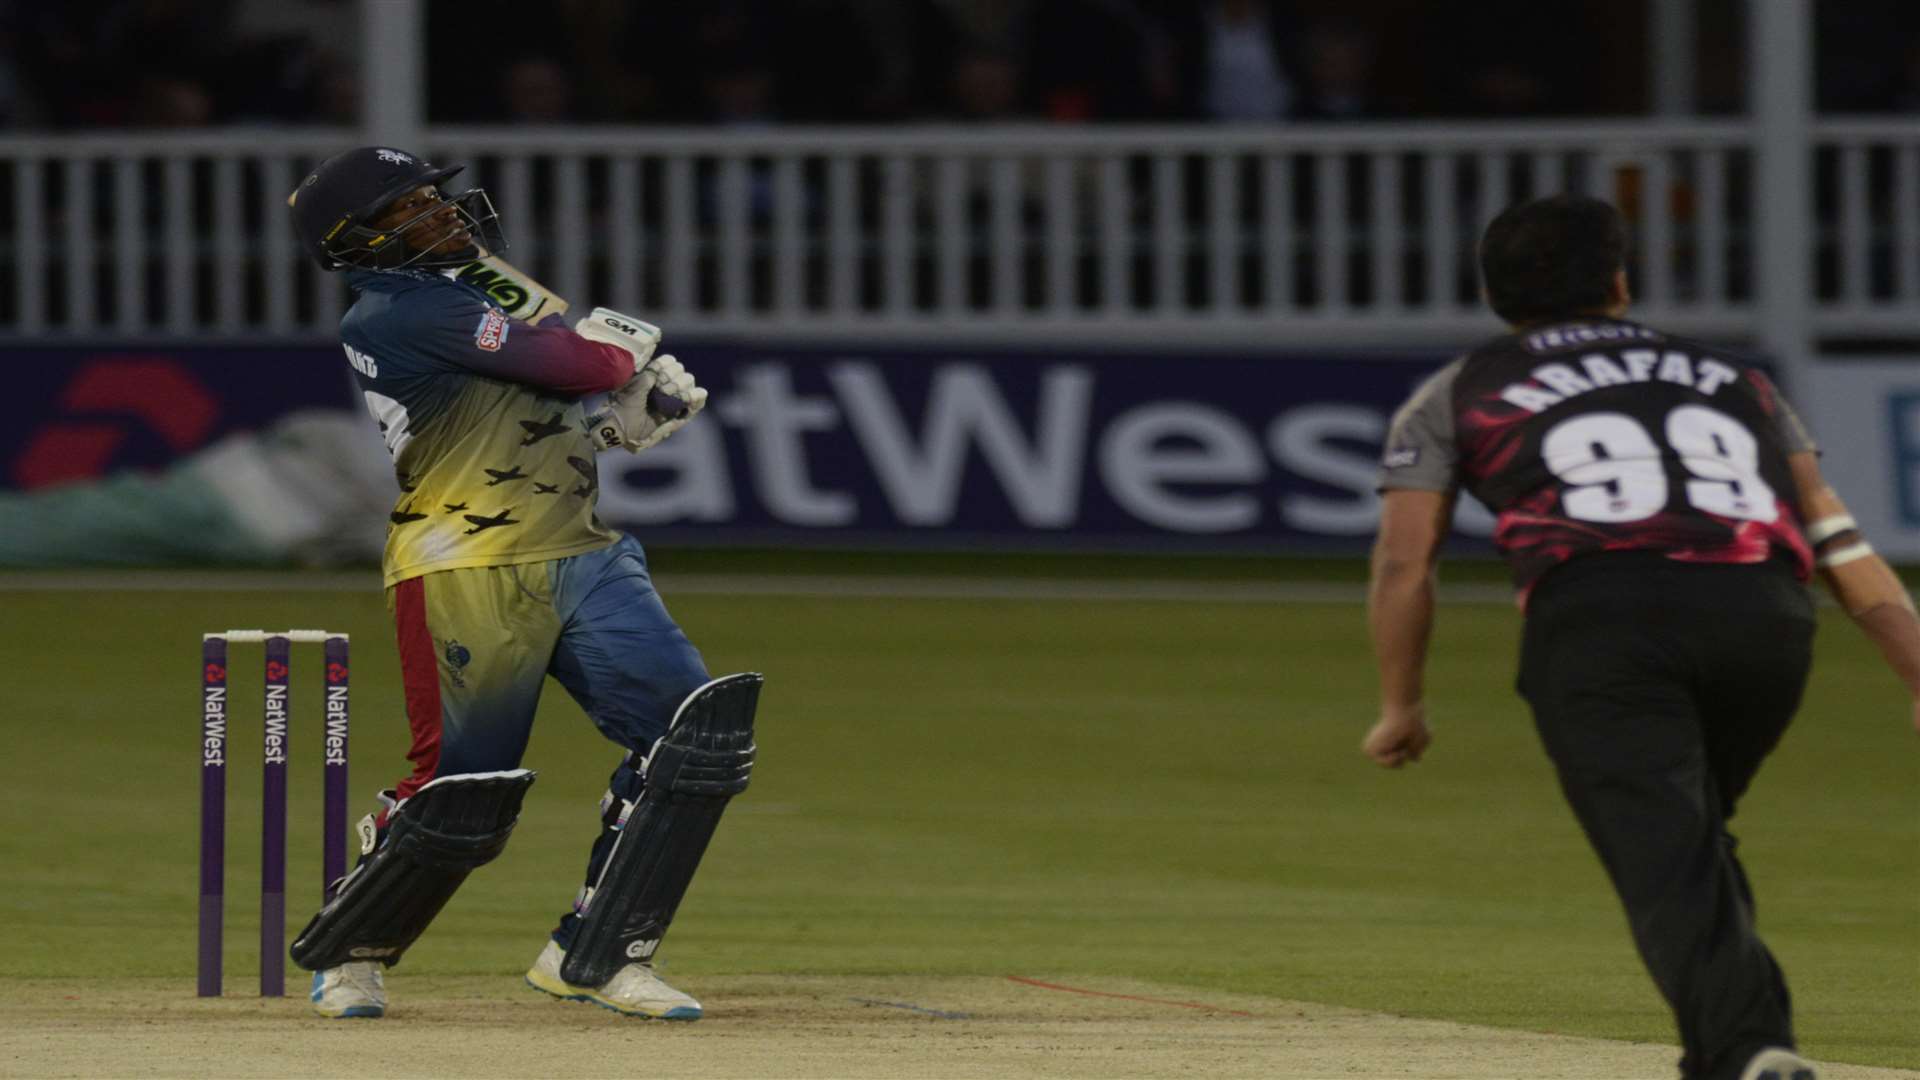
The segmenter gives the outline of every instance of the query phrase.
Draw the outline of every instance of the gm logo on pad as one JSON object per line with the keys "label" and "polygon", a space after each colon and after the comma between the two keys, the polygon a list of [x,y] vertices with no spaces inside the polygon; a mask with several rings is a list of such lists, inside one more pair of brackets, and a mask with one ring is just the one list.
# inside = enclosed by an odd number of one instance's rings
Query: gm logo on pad
{"label": "gm logo on pad", "polygon": [[1892,471],[1895,488],[1895,502],[1900,524],[1911,527],[1920,527],[1920,390],[1889,393],[1887,400]]}

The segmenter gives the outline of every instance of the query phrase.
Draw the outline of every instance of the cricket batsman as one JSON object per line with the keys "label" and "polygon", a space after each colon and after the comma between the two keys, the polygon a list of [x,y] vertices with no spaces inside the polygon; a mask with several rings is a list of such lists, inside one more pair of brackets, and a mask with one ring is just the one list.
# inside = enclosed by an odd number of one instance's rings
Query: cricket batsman
{"label": "cricket batsman", "polygon": [[516,321],[455,271],[505,246],[488,196],[478,187],[450,195],[443,186],[460,171],[390,147],[363,147],[323,160],[287,200],[300,244],[324,271],[344,271],[356,297],[340,323],[345,356],[393,461],[399,489],[383,554],[384,587],[397,632],[413,766],[361,825],[362,857],[291,947],[293,960],[314,972],[310,1000],[322,1017],[382,1017],[387,1005],[382,969],[397,963],[467,876],[503,850],[535,773],[520,766],[545,678],[555,677],[607,738],[624,750],[599,809],[600,825],[580,891],[525,976],[535,989],[642,1017],[697,1020],[702,1005],[657,977],[650,962],[730,797],[746,788],[754,757],[751,725],[761,677],[750,673],[714,679],[653,588],[643,547],[596,518],[598,451],[642,451],[670,436],[699,414],[708,395],[672,356],[656,355],[657,327],[602,308],[568,328],[557,314],[533,323]]}

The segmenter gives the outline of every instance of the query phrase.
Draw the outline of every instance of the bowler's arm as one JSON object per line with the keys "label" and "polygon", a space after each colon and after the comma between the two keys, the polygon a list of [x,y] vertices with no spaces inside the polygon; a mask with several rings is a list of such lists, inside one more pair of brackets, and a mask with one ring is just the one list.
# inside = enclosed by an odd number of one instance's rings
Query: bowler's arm
{"label": "bowler's arm", "polygon": [[1363,743],[1363,752],[1389,769],[1420,758],[1431,739],[1424,717],[1423,676],[1434,611],[1434,571],[1452,515],[1454,493],[1391,488],[1383,493],[1380,527],[1372,555],[1368,602],[1369,629],[1378,672],[1381,701],[1380,718]]}
{"label": "bowler's arm", "polygon": [[1909,591],[1885,561],[1873,552],[1842,501],[1824,479],[1815,452],[1791,453],[1789,462],[1810,542],[1815,546],[1817,569],[1837,602],[1881,651],[1884,659],[1916,699],[1912,717],[1916,730],[1920,730],[1920,620]]}

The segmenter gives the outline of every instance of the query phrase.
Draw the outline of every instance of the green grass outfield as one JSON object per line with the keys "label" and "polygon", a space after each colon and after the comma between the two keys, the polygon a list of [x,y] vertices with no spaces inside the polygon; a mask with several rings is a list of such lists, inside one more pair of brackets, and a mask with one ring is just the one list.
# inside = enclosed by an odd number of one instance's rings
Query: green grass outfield
{"label": "green grass outfield", "polygon": [[[670,604],[715,669],[767,672],[755,786],[733,806],[662,954],[668,977],[743,973],[1124,976],[1500,1026],[1634,1040],[1672,1040],[1668,1016],[1633,954],[1617,904],[1556,790],[1511,682],[1518,616],[1502,604],[1450,605],[1442,610],[1429,689],[1438,738],[1425,764],[1388,774],[1358,756],[1374,696],[1358,604],[673,594],[675,572],[775,569],[778,560],[713,554],[676,561],[669,552],[656,562]],[[5,695],[5,976],[168,976],[181,996],[192,992],[197,832],[197,634],[212,627],[318,625],[354,633],[354,816],[397,774],[406,740],[390,626],[370,570],[366,590],[12,591],[0,577],[0,642],[10,674]],[[1920,1068],[1920,751],[1899,687],[1844,618],[1827,611],[1808,703],[1736,821],[1767,935],[1793,982],[1803,1046],[1817,1059]],[[553,685],[525,761],[542,772],[512,846],[462,891],[394,976],[401,995],[408,972],[517,975],[576,889],[613,750]],[[235,650],[229,840],[229,990],[250,988],[256,958],[258,650]],[[297,931],[318,891],[318,713],[313,659],[295,670],[290,920]],[[1174,576],[1181,563],[1113,560],[987,562],[997,575]],[[812,559],[809,571],[956,572],[951,561]],[[1194,573],[1210,582],[1260,572],[1249,563],[1207,563]],[[1326,575],[1358,580],[1351,563]]]}

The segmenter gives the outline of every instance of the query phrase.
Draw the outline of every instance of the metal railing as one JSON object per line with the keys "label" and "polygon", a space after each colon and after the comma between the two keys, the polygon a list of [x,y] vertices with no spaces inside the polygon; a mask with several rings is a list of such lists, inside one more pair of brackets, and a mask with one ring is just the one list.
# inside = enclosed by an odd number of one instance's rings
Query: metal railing
{"label": "metal railing", "polygon": [[[1633,227],[1637,310],[1651,322],[1702,335],[1743,336],[1750,331],[1762,262],[1754,241],[1758,214],[1801,213],[1814,244],[1806,276],[1817,334],[1920,337],[1920,123],[1826,120],[1815,126],[1812,205],[1798,209],[1762,204],[1756,190],[1752,127],[1741,121],[1426,126],[778,129],[756,131],[432,128],[425,148],[436,161],[470,163],[466,179],[489,188],[503,214],[513,261],[574,301],[634,309],[682,334],[1257,344],[1467,341],[1496,327],[1476,298],[1475,239],[1492,214],[1515,199],[1564,190],[1598,194],[1620,204]],[[357,131],[222,131],[194,134],[0,138],[0,340],[329,338],[347,299],[340,277],[317,271],[297,252],[285,219],[285,195],[320,157],[365,140]]]}

